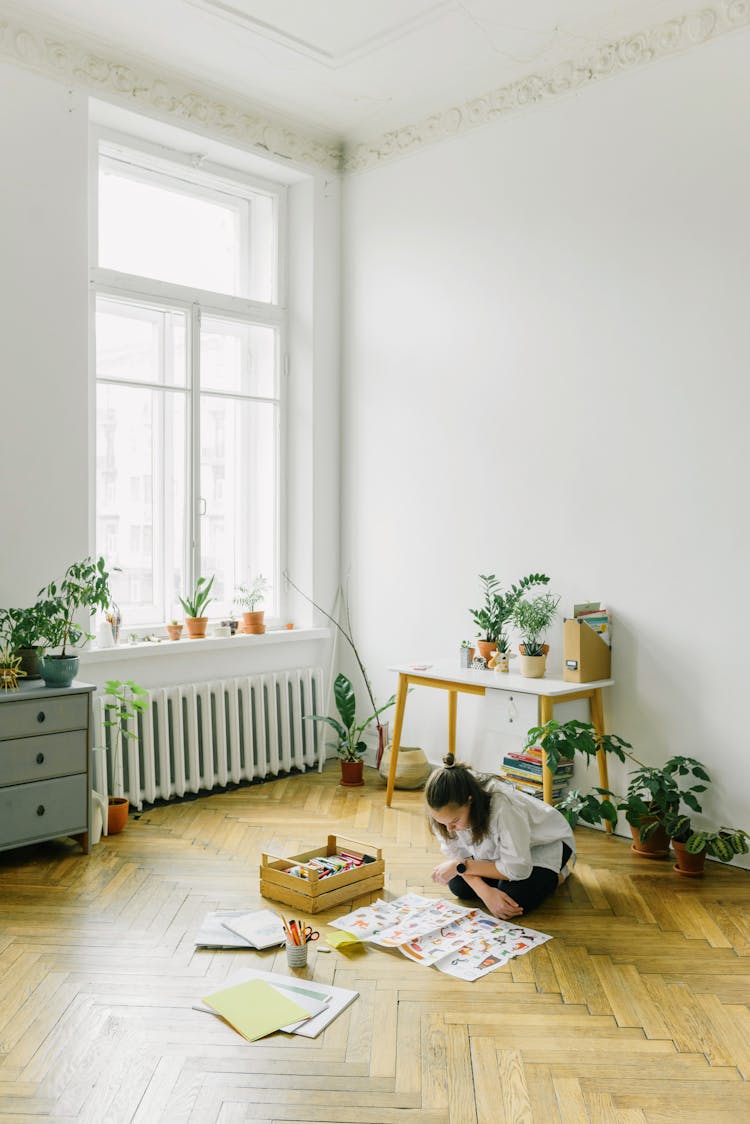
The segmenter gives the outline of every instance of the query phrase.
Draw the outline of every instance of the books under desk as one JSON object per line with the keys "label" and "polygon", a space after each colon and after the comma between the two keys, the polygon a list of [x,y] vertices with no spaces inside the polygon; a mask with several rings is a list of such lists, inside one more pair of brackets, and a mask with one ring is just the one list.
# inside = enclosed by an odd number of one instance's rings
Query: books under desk
{"label": "books under desk", "polygon": [[[543,798],[543,760],[541,748],[527,748],[523,753],[507,753],[503,759],[501,777],[520,791],[541,799]],[[560,764],[553,777],[552,792],[552,800],[556,802],[563,799],[567,791],[573,772],[573,762]]]}

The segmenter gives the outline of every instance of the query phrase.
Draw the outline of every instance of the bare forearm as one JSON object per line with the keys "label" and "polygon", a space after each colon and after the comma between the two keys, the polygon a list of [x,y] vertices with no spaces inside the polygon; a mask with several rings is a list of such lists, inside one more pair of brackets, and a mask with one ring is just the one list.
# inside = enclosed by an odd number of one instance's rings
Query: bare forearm
{"label": "bare forearm", "polygon": [[484,878],[491,878],[501,880],[507,880],[507,875],[499,872],[497,866],[493,861],[485,860],[466,859],[464,861],[467,869],[464,878],[468,881],[468,876]]}

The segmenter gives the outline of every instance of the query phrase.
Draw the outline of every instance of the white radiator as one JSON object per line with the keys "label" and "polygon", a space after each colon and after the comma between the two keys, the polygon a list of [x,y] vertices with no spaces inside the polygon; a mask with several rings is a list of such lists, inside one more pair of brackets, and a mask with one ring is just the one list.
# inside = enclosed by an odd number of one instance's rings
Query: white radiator
{"label": "white radiator", "polygon": [[[148,708],[127,727],[136,736],[122,739],[122,784],[109,779],[110,794],[127,796],[131,804],[140,809],[143,804],[243,782],[317,765],[324,754],[324,732],[317,723],[302,720],[304,716],[320,712],[324,704],[322,668],[305,668],[244,677],[148,690]],[[105,727],[104,695],[94,698],[95,745],[110,746],[112,732]],[[119,779],[110,748],[108,764],[109,777]]]}

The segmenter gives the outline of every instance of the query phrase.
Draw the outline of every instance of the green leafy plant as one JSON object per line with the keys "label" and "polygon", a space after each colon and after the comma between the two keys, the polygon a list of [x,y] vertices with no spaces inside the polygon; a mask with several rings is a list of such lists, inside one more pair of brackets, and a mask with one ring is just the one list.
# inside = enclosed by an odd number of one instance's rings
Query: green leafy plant
{"label": "green leafy plant", "polygon": [[145,697],[148,692],[133,681],[107,680],[104,685],[105,696],[104,701],[105,718],[104,725],[110,731],[109,746],[113,768],[113,792],[122,791],[123,775],[123,738],[134,739],[138,736],[130,728],[131,722],[137,721],[137,716],[147,709],[149,704]]}
{"label": "green leafy plant", "polygon": [[324,722],[334,730],[338,739],[335,747],[338,754],[344,761],[359,761],[367,749],[367,743],[361,738],[364,731],[387,709],[395,704],[395,694],[382,706],[378,708],[362,722],[358,722],[356,716],[356,700],[353,685],[345,675],[339,672],[334,683],[334,697],[339,718],[317,715],[306,715],[307,720]]}
{"label": "green leafy plant", "polygon": [[212,575],[210,579],[199,577],[191,594],[184,598],[178,597],[186,616],[193,618],[200,618],[211,600],[211,591],[216,575]]}
{"label": "green leafy plant", "polygon": [[42,608],[39,602],[28,608],[16,608],[0,609],[0,637],[3,645],[13,652],[23,648],[37,647],[41,639],[44,616]]}
{"label": "green leafy plant", "polygon": [[106,610],[112,601],[109,585],[109,576],[103,558],[88,557],[69,566],[60,582],[53,581],[40,591],[36,607],[40,631],[40,639],[44,647],[61,648],[60,658],[66,658],[68,647],[74,647],[82,640],[92,639],[93,635],[85,630],[75,620],[76,614],[82,610]]}
{"label": "green leafy plant", "polygon": [[598,734],[591,723],[572,719],[562,724],[552,719],[542,726],[534,727],[528,730],[524,749],[540,746],[545,752],[548,766],[554,774],[561,763],[573,762],[577,752],[583,755],[590,762],[601,748],[623,762],[628,758],[635,760],[628,751],[632,748],[631,744],[614,734]]}
{"label": "green leafy plant", "polygon": [[[595,786],[590,793],[583,794],[580,789],[573,789],[568,792],[563,800],[555,805],[573,828],[579,821],[592,825],[607,821],[615,827],[618,819],[616,806],[610,798],[615,794],[606,789]],[[595,793],[603,798],[598,799]]]}
{"label": "green leafy plant", "polygon": [[543,637],[556,615],[560,598],[545,592],[529,599],[521,598],[515,602],[511,615],[511,621],[520,633],[525,656],[540,656],[544,654]]}
{"label": "green leafy plant", "polygon": [[[618,809],[624,811],[627,821],[634,827],[638,828],[641,842],[645,842],[660,826],[666,828],[666,822],[679,813],[681,801],[696,812],[701,812],[702,808],[696,795],[706,791],[710,778],[701,762],[689,757],[677,756],[671,758],[661,767],[651,767],[638,763],[640,767],[631,775],[626,795],[617,805]],[[694,777],[699,783],[686,786],[684,778]]]}
{"label": "green leafy plant", "polygon": [[748,842],[750,835],[742,829],[731,828],[722,828],[717,832],[694,829],[689,816],[678,812],[668,814],[665,818],[664,827],[672,840],[683,844],[689,853],[696,854],[703,852],[725,863],[730,861],[738,854],[748,854]]}
{"label": "green leafy plant", "polygon": [[525,592],[535,587],[548,584],[550,580],[547,575],[532,573],[522,578],[516,583],[512,584],[507,592],[503,592],[499,579],[493,574],[479,576],[484,601],[480,608],[469,611],[479,632],[480,638],[496,644],[498,652],[506,653],[509,642],[504,628],[511,619],[515,607]]}
{"label": "green leafy plant", "polygon": [[242,606],[246,611],[251,612],[255,611],[257,605],[262,603],[270,587],[270,583],[262,574],[258,574],[252,580],[250,584],[239,585],[236,589],[233,603]]}

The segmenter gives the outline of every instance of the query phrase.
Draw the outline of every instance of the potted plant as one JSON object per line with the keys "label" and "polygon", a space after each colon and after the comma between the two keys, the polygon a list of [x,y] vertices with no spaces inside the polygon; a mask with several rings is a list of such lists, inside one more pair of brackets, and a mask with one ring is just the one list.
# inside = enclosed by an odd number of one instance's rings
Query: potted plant
{"label": "potted plant", "polygon": [[395,704],[395,695],[363,721],[358,723],[356,716],[356,698],[351,681],[343,674],[339,672],[334,683],[334,697],[339,718],[317,715],[305,715],[308,720],[326,722],[335,732],[338,738],[335,748],[341,760],[341,785],[349,788],[363,785],[363,763],[362,758],[367,749],[367,743],[361,738],[364,731],[387,709]]}
{"label": "potted plant", "polygon": [[460,667],[464,669],[470,668],[471,666],[474,654],[474,649],[469,640],[465,640],[461,642],[460,649]]}
{"label": "potted plant", "polygon": [[11,655],[20,659],[18,666],[23,676],[30,680],[40,679],[38,664],[42,622],[42,614],[38,603],[28,608],[16,608],[0,609],[0,629],[6,646]]}
{"label": "potted plant", "polygon": [[677,873],[684,876],[701,876],[704,872],[706,855],[710,855],[725,863],[731,861],[735,855],[748,853],[748,833],[741,829],[722,828],[719,832],[695,830],[688,815],[678,813],[668,814],[665,820],[665,829],[670,837],[676,861],[674,868]]}
{"label": "potted plant", "polygon": [[176,641],[180,639],[184,625],[176,619],[172,619],[166,626],[168,634],[171,640]]}
{"label": "potted plant", "polygon": [[260,573],[254,577],[249,585],[245,584],[238,586],[235,592],[234,603],[242,607],[242,616],[243,622],[240,631],[245,634],[265,634],[264,611],[257,608],[263,601],[270,587],[270,582]]}
{"label": "potted plant", "polygon": [[[94,638],[76,622],[75,617],[82,610],[106,610],[112,601],[109,585],[109,575],[102,558],[88,557],[69,566],[59,584],[54,581],[41,591],[36,605],[40,636],[45,652],[39,663],[39,669],[46,686],[69,686],[77,674],[79,658],[69,650],[82,641]],[[50,653],[48,648],[60,648],[60,652]]]}
{"label": "potted plant", "polygon": [[124,771],[123,760],[123,738],[133,739],[137,736],[129,727],[148,706],[146,698],[147,691],[133,681],[110,680],[105,682],[104,689],[105,727],[111,731],[109,738],[109,748],[112,767],[110,774],[113,778],[112,793],[108,799],[108,816],[107,820],[108,834],[116,834],[123,830],[127,822],[129,803],[127,797],[122,796]]}
{"label": "potted plant", "polygon": [[178,598],[185,613],[185,622],[189,638],[205,638],[208,621],[208,617],[202,614],[211,600],[211,590],[215,578],[213,574],[210,579],[199,577],[191,594],[185,598]]}
{"label": "potted plant", "polygon": [[500,582],[493,573],[489,575],[479,575],[484,600],[480,608],[469,611],[479,631],[477,646],[484,659],[489,662],[494,650],[507,658],[509,642],[505,629],[511,618],[515,606],[525,592],[535,587],[549,583],[549,576],[542,574],[530,574],[520,579],[517,584],[512,584],[507,592],[503,593]]}
{"label": "potted plant", "polygon": [[[638,763],[640,768],[631,775],[626,795],[617,806],[624,811],[633,835],[633,852],[643,857],[662,858],[668,856],[669,840],[667,825],[679,813],[681,801],[697,813],[703,811],[696,794],[704,792],[710,779],[701,762],[688,757],[676,756],[671,758],[661,767],[650,767]],[[686,787],[683,778],[694,776],[700,782]]]}
{"label": "potted plant", "polygon": [[544,637],[557,613],[559,598],[545,592],[529,599],[521,598],[517,599],[513,607],[511,617],[512,622],[521,634],[521,642],[519,646],[521,676],[533,678],[543,678],[546,668],[546,657],[550,647],[544,641]]}

